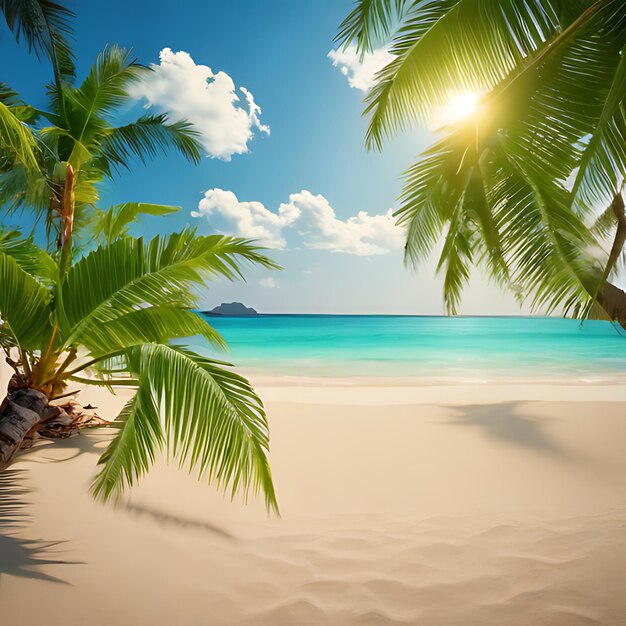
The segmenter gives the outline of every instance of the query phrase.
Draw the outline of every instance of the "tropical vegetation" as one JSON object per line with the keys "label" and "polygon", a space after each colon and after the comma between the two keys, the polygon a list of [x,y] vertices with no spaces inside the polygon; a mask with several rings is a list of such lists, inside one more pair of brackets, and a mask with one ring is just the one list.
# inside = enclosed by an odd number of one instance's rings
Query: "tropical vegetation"
{"label": "tropical vegetation", "polygon": [[[430,125],[436,139],[407,171],[397,214],[398,223],[407,229],[405,261],[414,266],[437,253],[437,268],[443,275],[444,300],[448,313],[456,314],[473,266],[481,268],[496,284],[512,291],[535,311],[616,319],[626,326],[626,294],[609,282],[617,271],[626,239],[623,190],[626,167],[626,13],[623,0],[359,0],[341,25],[336,39],[340,45],[355,44],[362,55],[386,44],[394,57],[377,75],[377,82],[365,97],[365,113],[368,118],[366,145],[381,150],[384,140],[416,123]],[[441,119],[440,113],[458,96],[472,99],[473,105],[461,119]]]}
{"label": "tropical vegetation", "polygon": [[128,100],[129,87],[151,70],[135,63],[130,52],[113,45],[102,52],[84,80],[77,86],[70,45],[72,12],[48,0],[1,0],[0,5],[10,28],[37,53],[50,58],[54,74],[45,111],[26,104],[9,85],[0,84],[0,206],[5,216],[32,213],[43,247],[33,235],[5,227],[0,230],[0,345],[13,372],[6,398],[0,408],[0,470],[10,465],[21,448],[38,435],[65,436],[72,421],[71,408],[63,409],[63,399],[75,394],[77,385],[131,388],[134,392],[113,424],[116,434],[100,459],[101,468],[93,483],[94,494],[105,499],[119,494],[146,472],[161,449],[233,494],[263,491],[268,508],[277,508],[268,459],[268,424],[262,403],[247,380],[232,371],[227,363],[203,356],[186,347],[184,339],[199,335],[218,348],[224,348],[223,338],[196,312],[199,289],[211,278],[240,279],[244,265],[277,266],[250,241],[224,236],[199,236],[192,228],[147,240],[130,236],[128,226],[141,215],[164,215],[177,207],[131,202],[104,209],[99,206],[100,187],[134,162],[173,150],[195,164],[202,158],[196,131],[187,122],[170,122],[166,115],[145,115],[120,127],[113,124],[119,110]]}

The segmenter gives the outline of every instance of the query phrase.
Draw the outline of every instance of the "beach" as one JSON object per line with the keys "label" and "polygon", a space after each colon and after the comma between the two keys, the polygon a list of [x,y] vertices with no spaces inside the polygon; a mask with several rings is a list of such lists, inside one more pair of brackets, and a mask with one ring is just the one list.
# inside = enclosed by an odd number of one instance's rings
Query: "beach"
{"label": "beach", "polygon": [[0,41],[5,59],[0,86],[0,566],[0,626],[626,626],[626,0],[541,1],[337,0],[253,2],[86,2],[6,0],[0,3]]}
{"label": "beach", "polygon": [[[328,381],[259,376],[257,388],[266,401],[271,430],[271,461],[282,517],[268,516],[260,498],[234,502],[161,458],[152,472],[115,507],[94,502],[88,492],[98,456],[111,434],[100,428],[26,452],[3,479],[14,485],[5,507],[0,552],[0,604],[5,623],[24,624],[241,625],[291,626],[301,624],[550,625],[623,624],[626,613],[626,460],[624,456],[626,389],[620,385],[446,385],[422,387],[391,379]],[[126,397],[98,390],[87,395],[103,417],[113,417]]]}

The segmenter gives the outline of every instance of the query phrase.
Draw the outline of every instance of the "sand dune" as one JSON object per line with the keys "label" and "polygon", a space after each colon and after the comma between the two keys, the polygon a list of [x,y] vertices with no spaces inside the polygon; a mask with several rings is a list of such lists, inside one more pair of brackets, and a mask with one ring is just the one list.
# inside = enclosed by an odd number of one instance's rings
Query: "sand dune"
{"label": "sand dune", "polygon": [[623,403],[589,400],[591,386],[584,389],[583,401],[576,401],[576,387],[568,401],[534,400],[531,389],[522,401],[494,402],[488,388],[448,388],[439,401],[381,404],[388,390],[362,388],[356,402],[346,403],[342,388],[335,389],[337,403],[324,404],[293,395],[293,388],[271,388],[269,407],[272,429],[272,460],[283,518],[268,518],[259,502],[233,503],[164,462],[116,508],[93,503],[86,490],[98,456],[109,435],[99,430],[27,453],[0,481],[0,601],[2,623],[33,626],[54,624],[189,625],[383,625],[388,624],[528,626],[624,625],[626,618],[626,461],[623,452],[626,430]]}

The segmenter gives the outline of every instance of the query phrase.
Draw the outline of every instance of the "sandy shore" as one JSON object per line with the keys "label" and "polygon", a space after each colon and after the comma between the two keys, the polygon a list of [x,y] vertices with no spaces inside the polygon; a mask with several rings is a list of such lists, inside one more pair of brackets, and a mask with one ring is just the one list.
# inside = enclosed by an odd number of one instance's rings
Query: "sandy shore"
{"label": "sandy shore", "polygon": [[[3,623],[19,626],[57,625],[301,625],[400,624],[494,626],[625,624],[626,612],[626,391],[621,386],[445,386],[430,388],[345,385],[273,384],[260,380],[272,427],[272,461],[283,518],[267,517],[260,502],[233,503],[162,461],[117,509],[93,503],[86,489],[108,434],[98,430],[27,453],[0,481],[0,609]],[[124,398],[99,393],[94,403],[111,416]]]}

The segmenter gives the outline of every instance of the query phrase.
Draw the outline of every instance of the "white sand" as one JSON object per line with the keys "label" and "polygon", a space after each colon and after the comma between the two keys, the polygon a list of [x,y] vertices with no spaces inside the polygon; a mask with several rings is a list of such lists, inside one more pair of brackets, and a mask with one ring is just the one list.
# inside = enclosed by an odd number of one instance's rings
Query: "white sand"
{"label": "white sand", "polygon": [[[506,626],[604,624],[622,626],[626,621],[626,394],[622,386],[442,386],[434,388],[339,385],[268,385],[262,380],[272,428],[272,461],[283,518],[267,517],[260,502],[230,503],[209,487],[161,462],[118,509],[93,503],[86,489],[108,434],[95,431],[30,452],[14,466],[22,475],[5,477],[0,516],[27,514],[21,526],[0,538],[0,623],[15,626],[185,625],[314,625],[391,624]],[[109,407],[110,415],[123,400],[100,393],[94,404]],[[9,499],[17,483],[28,489],[15,505]]]}

